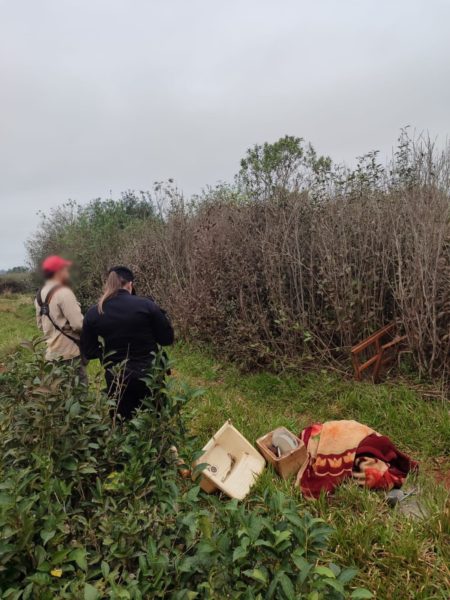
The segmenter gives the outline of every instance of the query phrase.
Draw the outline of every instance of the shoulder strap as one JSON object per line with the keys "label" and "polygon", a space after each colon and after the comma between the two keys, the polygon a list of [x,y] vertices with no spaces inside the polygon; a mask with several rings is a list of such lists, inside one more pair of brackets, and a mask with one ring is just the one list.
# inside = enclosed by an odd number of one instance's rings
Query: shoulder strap
{"label": "shoulder strap", "polygon": [[56,291],[64,286],[60,284],[56,284],[50,289],[45,298],[45,300],[42,299],[42,292],[43,288],[41,288],[37,291],[36,298],[37,303],[40,308],[40,312],[41,316],[48,316],[49,308],[49,304],[52,298]]}
{"label": "shoulder strap", "polygon": [[50,314],[49,306],[52,299],[55,293],[60,289],[64,287],[62,284],[57,284],[51,288],[47,294],[44,301],[42,301],[42,289],[39,290],[36,297],[36,300],[40,308],[41,317],[46,315],[50,321],[55,328],[66,337],[79,346],[79,340],[70,335],[66,332],[58,325],[55,323]]}
{"label": "shoulder strap", "polygon": [[43,306],[42,295],[42,288],[39,288],[36,294],[36,301],[39,307],[41,307]]}
{"label": "shoulder strap", "polygon": [[65,287],[61,284],[57,284],[51,288],[47,294],[44,304],[45,304],[49,305],[51,300],[56,292],[57,291],[62,288]]}

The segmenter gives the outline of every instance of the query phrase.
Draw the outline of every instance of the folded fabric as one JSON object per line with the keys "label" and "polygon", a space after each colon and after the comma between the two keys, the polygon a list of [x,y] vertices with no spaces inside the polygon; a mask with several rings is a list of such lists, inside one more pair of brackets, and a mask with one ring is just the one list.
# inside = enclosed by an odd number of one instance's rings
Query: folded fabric
{"label": "folded fabric", "polygon": [[408,473],[418,469],[418,463],[405,454],[398,450],[388,437],[375,433],[366,437],[357,448],[352,475],[360,484],[372,489],[385,489],[400,488],[403,484]]}
{"label": "folded fabric", "polygon": [[379,434],[369,427],[351,419],[314,424],[304,429],[300,436],[307,448],[307,460],[298,473],[297,483],[305,497],[318,498],[321,492],[330,493],[346,478],[354,477],[359,484],[372,488],[387,489],[401,486],[408,472],[413,468],[417,468],[417,464],[396,448],[388,438]]}

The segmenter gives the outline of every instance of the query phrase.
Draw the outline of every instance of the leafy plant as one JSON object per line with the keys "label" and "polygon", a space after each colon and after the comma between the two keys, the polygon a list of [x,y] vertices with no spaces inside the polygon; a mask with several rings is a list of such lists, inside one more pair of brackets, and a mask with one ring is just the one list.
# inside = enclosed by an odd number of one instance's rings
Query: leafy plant
{"label": "leafy plant", "polygon": [[110,599],[172,598],[178,600],[217,598],[267,599],[318,598],[370,597],[366,591],[349,591],[349,583],[357,571],[328,563],[325,556],[331,529],[323,520],[299,513],[295,502],[276,491],[252,498],[247,505],[203,495],[198,487],[179,478],[172,446],[176,445],[191,455],[193,446],[185,432],[183,409],[197,391],[160,383],[168,361],[159,361],[149,377],[155,384],[155,395],[130,423],[111,422],[109,401],[103,393],[85,389],[73,368],[46,362],[35,344],[30,344],[30,354],[13,356],[1,377],[0,418],[0,597],[11,600],[67,598]]}

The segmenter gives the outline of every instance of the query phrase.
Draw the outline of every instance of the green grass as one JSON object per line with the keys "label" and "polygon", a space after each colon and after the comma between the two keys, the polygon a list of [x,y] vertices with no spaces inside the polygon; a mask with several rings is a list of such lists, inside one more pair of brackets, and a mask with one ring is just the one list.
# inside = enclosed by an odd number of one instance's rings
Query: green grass
{"label": "green grass", "polygon": [[450,420],[447,401],[443,399],[426,401],[404,384],[374,385],[370,383],[357,383],[324,371],[295,377],[286,375],[278,376],[270,373],[242,374],[233,366],[220,363],[209,355],[180,344],[173,351],[177,373],[191,384],[205,388],[205,393],[196,408],[193,428],[205,442],[225,419],[232,418],[235,425],[252,441],[276,426],[283,425],[296,432],[315,421],[338,419],[355,419],[365,423],[395,440],[400,448],[421,459],[450,453]]}
{"label": "green grass", "polygon": [[35,322],[35,312],[32,301],[31,296],[23,295],[0,295],[0,357],[14,350],[23,339],[29,339],[38,334]]}
{"label": "green grass", "polygon": [[[420,461],[420,474],[415,480],[407,482],[407,486],[416,485],[420,487],[420,502],[426,517],[421,519],[406,516],[386,505],[384,494],[360,489],[353,484],[343,485],[330,500],[305,501],[292,482],[283,482],[268,467],[257,483],[256,493],[268,487],[278,488],[296,497],[300,511],[308,508],[324,518],[337,529],[333,539],[333,555],[338,563],[358,566],[360,583],[373,591],[377,599],[448,599],[450,595],[450,508],[448,491],[434,479],[433,471],[449,465],[450,421],[448,402],[442,398],[422,397],[405,383],[391,382],[380,385],[358,383],[326,371],[297,376],[262,373],[242,375],[236,367],[213,358],[208,351],[179,344],[171,352],[175,364],[174,375],[178,380],[203,389],[204,393],[188,409],[192,432],[197,436],[199,449],[227,418],[251,441],[277,426],[284,425],[296,433],[311,422],[335,419],[356,419],[391,437],[398,447]],[[19,340],[36,334],[33,319],[33,310],[26,297],[0,299],[0,354],[10,350]],[[91,372],[98,371],[98,366],[92,365]]]}
{"label": "green grass", "polygon": [[450,528],[449,493],[441,486],[436,484],[431,471],[437,467],[436,457],[448,456],[450,452],[450,419],[447,400],[426,400],[403,384],[393,383],[382,385],[355,382],[325,371],[298,376],[279,376],[269,373],[243,374],[235,367],[212,358],[210,354],[179,344],[172,353],[176,363],[175,375],[184,381],[204,389],[204,394],[190,410],[192,429],[198,436],[200,447],[229,417],[250,442],[277,426],[284,425],[296,433],[312,422],[336,419],[356,419],[391,437],[399,448],[421,462],[421,472],[417,480],[407,483],[420,486],[420,501],[427,516],[423,519],[412,519],[386,506],[384,494],[361,489],[354,485],[343,485],[331,500],[305,501],[292,482],[283,482],[268,468],[257,483],[256,491],[269,487],[277,487],[297,497],[300,510],[313,510],[336,528],[334,539],[334,554],[337,562],[354,565],[360,569],[360,583],[373,591],[377,598],[395,599],[418,598],[449,598]]}

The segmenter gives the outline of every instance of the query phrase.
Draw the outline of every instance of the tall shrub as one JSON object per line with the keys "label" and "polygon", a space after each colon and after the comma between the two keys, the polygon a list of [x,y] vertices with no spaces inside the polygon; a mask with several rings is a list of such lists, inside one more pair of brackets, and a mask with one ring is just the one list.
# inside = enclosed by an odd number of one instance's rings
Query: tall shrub
{"label": "tall shrub", "polygon": [[71,212],[56,213],[44,223],[29,245],[34,262],[51,248],[69,251],[81,265],[84,274],[79,287],[84,298],[95,299],[107,267],[116,262],[127,262],[136,272],[139,292],[153,296],[168,309],[180,334],[215,345],[219,350],[247,367],[272,366],[287,362],[316,364],[322,360],[345,361],[352,344],[394,319],[407,334],[418,370],[431,375],[448,367],[450,277],[449,273],[449,219],[450,161],[447,149],[439,153],[429,142],[411,140],[404,131],[392,160],[382,166],[375,151],[360,158],[353,170],[334,164],[299,139],[289,137],[248,150],[234,186],[221,185],[188,202],[171,187],[158,189],[157,196],[145,196],[145,207],[159,207],[142,216],[140,200],[133,199],[131,214],[124,212],[123,199],[117,204],[99,201]]}

